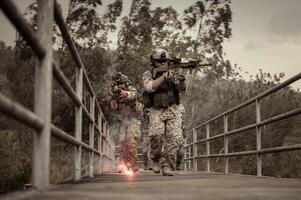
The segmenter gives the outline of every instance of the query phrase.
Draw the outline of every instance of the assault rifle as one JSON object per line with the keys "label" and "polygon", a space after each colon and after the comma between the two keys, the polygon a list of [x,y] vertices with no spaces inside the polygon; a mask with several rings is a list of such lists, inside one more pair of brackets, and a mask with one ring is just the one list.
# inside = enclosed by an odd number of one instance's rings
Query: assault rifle
{"label": "assault rifle", "polygon": [[211,65],[213,64],[207,63],[201,63],[201,61],[199,60],[192,60],[182,61],[182,59],[180,58],[173,58],[167,62],[167,66],[157,67],[159,68],[153,68],[153,76],[154,78],[157,74],[158,73],[168,72],[171,70],[180,69],[189,70],[190,72],[194,69],[198,67],[212,66]]}
{"label": "assault rifle", "polygon": [[120,93],[123,88],[121,88],[116,85],[112,85],[111,89],[112,95],[112,99],[116,100],[118,103],[122,103],[123,101],[123,99],[120,95]]}

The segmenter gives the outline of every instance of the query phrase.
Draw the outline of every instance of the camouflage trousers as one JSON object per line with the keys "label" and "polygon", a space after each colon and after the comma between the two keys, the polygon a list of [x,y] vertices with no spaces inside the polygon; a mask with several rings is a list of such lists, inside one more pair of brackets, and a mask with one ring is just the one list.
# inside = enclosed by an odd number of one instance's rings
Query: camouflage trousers
{"label": "camouflage trousers", "polygon": [[140,120],[139,120],[135,118],[131,118],[126,120],[121,121],[119,129],[119,141],[121,141],[125,139],[127,139],[131,141],[136,144],[139,139],[141,136],[141,132],[140,130],[141,124]]}
{"label": "camouflage trousers", "polygon": [[140,121],[134,118],[132,119],[121,121],[119,133],[120,132],[119,142],[120,140],[120,161],[124,162],[126,165],[134,171],[138,171],[139,165],[138,167],[137,156],[137,141],[140,137],[141,133],[140,132]]}
{"label": "camouflage trousers", "polygon": [[177,170],[180,169],[181,169],[181,163],[184,157],[184,144],[181,144],[178,151],[177,152],[176,166]]}
{"label": "camouflage trousers", "polygon": [[182,125],[182,114],[179,109],[177,104],[164,109],[162,108],[158,109],[150,108],[149,121],[149,129],[150,149],[150,153],[152,161],[159,161],[161,168],[165,167],[169,167],[172,169],[176,169],[176,156],[181,144],[183,144]]}

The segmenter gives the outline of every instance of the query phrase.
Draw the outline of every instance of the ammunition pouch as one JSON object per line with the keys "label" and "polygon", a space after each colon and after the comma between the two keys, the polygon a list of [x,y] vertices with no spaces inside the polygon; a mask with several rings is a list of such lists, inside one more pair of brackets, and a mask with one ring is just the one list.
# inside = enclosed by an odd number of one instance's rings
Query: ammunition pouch
{"label": "ammunition pouch", "polygon": [[161,108],[159,107],[165,108],[170,106],[176,102],[175,99],[175,95],[174,97],[173,91],[169,91],[171,90],[164,92],[162,92],[154,94],[153,101],[153,105],[154,107],[158,107]]}
{"label": "ammunition pouch", "polygon": [[144,91],[142,95],[142,101],[144,105],[144,106],[148,108],[152,106],[152,98],[153,94],[151,93],[147,93],[149,92]]}
{"label": "ammunition pouch", "polygon": [[179,104],[179,99],[176,99],[176,95],[174,95],[174,91],[170,90],[166,90],[168,91],[161,91],[153,93],[149,93],[145,92],[143,94],[143,102],[144,106],[148,108],[149,107],[166,108],[174,104]]}

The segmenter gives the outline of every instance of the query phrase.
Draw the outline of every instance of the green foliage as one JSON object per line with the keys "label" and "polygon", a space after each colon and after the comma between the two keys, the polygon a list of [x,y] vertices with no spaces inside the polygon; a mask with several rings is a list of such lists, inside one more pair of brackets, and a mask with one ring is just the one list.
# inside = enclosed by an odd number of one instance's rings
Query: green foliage
{"label": "green foliage", "polygon": [[[224,59],[224,54],[222,44],[224,40],[231,37],[231,31],[230,24],[232,20],[232,13],[230,7],[230,1],[199,1],[185,10],[183,18],[179,19],[179,14],[171,7],[164,8],[158,7],[152,10],[150,1],[146,0],[133,0],[129,15],[123,18],[123,22],[118,37],[118,47],[117,51],[118,55],[117,64],[117,70],[124,72],[132,79],[139,89],[141,88],[141,78],[137,80],[137,76],[141,77],[142,73],[149,68],[149,55],[152,49],[157,48],[164,48],[168,50],[172,56],[176,56],[192,58],[197,58],[214,64],[211,68],[204,68],[202,72],[214,78],[228,77],[232,76],[234,71],[230,62]],[[190,36],[194,32],[195,26],[199,30],[195,39]]]}
{"label": "green foliage", "polygon": [[230,25],[232,21],[232,12],[230,6],[230,0],[203,0],[197,2],[184,11],[184,21],[189,30],[196,28],[197,29],[196,38],[193,42],[192,46],[194,54],[194,58],[208,61],[213,64],[212,68],[208,71],[204,71],[207,73],[213,73],[214,76],[219,77],[231,76],[233,72],[230,62],[224,59],[224,53],[222,44],[225,39],[229,39],[232,35],[232,31]]}
{"label": "green foliage", "polygon": [[90,48],[98,46],[101,47],[106,46],[108,42],[107,36],[110,31],[114,31],[116,28],[115,24],[116,20],[120,15],[122,10],[122,0],[117,0],[113,3],[109,4],[105,14],[101,15],[100,14],[99,10],[102,3],[100,0],[96,1],[86,0],[71,0],[69,6],[69,10],[68,15],[66,21],[69,28],[70,32],[74,39],[81,47]]}
{"label": "green foliage", "polygon": [[142,74],[149,68],[149,56],[153,48],[166,47],[174,40],[172,39],[178,35],[175,31],[181,29],[181,23],[178,19],[178,13],[171,7],[164,8],[158,7],[154,9],[151,9],[151,3],[147,0],[134,0],[132,3],[129,15],[123,18],[122,25],[118,36],[117,61],[116,59],[117,66],[117,70],[122,72],[128,75],[135,85],[137,85],[138,90],[141,90],[142,86],[141,79]]}
{"label": "green foliage", "polygon": [[149,61],[148,56],[151,50],[152,41],[151,36],[152,28],[151,23],[150,2],[147,0],[133,0],[129,16],[122,19],[122,25],[120,31],[118,35],[118,43],[117,54],[118,56],[116,62],[117,66],[116,67],[118,71],[122,71],[124,74],[128,75],[134,84],[137,85],[139,90],[141,87],[141,78],[142,74],[148,66]]}
{"label": "green foliage", "polygon": [[2,57],[0,60],[0,74],[4,74],[6,71],[7,67],[11,64],[13,60],[14,50],[12,47],[8,46],[7,47],[3,41],[0,41],[0,54]]}
{"label": "green foliage", "polygon": [[0,161],[0,182],[4,183],[8,183],[11,190],[16,189],[23,189],[25,183],[30,183],[32,159],[31,155],[32,143],[31,144],[32,139],[32,135],[29,130],[23,127],[23,129],[17,130],[0,130],[0,156],[1,154]]}

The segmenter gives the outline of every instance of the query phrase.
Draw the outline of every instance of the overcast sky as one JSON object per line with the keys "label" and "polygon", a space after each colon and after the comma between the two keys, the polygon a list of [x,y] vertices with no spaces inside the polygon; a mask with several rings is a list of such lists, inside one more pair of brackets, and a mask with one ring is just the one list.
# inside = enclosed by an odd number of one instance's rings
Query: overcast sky
{"label": "overcast sky", "polygon": [[[233,12],[233,21],[231,25],[233,36],[229,41],[225,42],[225,51],[229,60],[241,67],[243,71],[247,71],[251,74],[256,74],[261,69],[265,72],[275,73],[284,72],[287,78],[301,71],[301,26],[299,21],[301,18],[301,0],[232,0],[231,8]],[[15,33],[14,29],[0,11],[0,40],[6,41],[9,45],[13,44]],[[197,1],[194,0],[152,0],[154,6],[166,7],[172,5],[180,14],[187,7]],[[24,11],[25,7],[33,0],[13,0],[19,6],[20,10]],[[131,0],[124,0],[124,14],[129,11]],[[61,0],[62,6],[66,6],[68,0]],[[109,0],[102,0],[105,5],[112,1]],[[112,41],[117,40],[114,35]],[[301,87],[300,81],[296,84]]]}
{"label": "overcast sky", "polygon": [[[301,72],[301,58],[300,54],[301,50],[301,28],[300,24],[301,14],[301,0],[232,0],[233,21],[232,28],[233,38],[225,44],[227,56],[233,63],[237,63],[245,71],[255,74],[260,69],[266,72],[275,73],[284,72],[287,78]],[[301,86],[300,79],[296,84],[300,87]]]}

